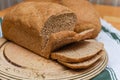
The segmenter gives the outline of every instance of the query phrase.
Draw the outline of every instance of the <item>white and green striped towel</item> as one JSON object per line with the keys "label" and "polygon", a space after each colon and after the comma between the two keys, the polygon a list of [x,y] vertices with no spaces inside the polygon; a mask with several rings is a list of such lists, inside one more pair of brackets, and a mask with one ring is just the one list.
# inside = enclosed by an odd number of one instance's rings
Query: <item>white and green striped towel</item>
{"label": "white and green striped towel", "polygon": [[[120,32],[111,25],[105,21],[101,19],[102,27],[102,29],[100,33],[96,39],[97,40],[104,43],[104,46],[108,54],[109,59],[108,64],[108,66],[98,75],[92,79],[90,80],[120,80]],[[2,35],[1,27],[0,28],[0,38]],[[2,20],[0,17],[0,22],[2,22]],[[1,26],[1,23],[0,25]]]}

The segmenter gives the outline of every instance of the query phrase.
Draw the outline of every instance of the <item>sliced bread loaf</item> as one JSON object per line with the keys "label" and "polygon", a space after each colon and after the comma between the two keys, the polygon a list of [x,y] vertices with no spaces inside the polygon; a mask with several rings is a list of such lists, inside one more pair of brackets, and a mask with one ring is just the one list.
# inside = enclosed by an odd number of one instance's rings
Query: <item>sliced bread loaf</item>
{"label": "sliced bread loaf", "polygon": [[97,53],[103,49],[103,44],[94,40],[84,40],[86,41],[82,41],[70,44],[66,46],[65,46],[58,50],[52,53],[51,54],[51,58],[59,61],[66,62],[81,62],[86,60],[92,57],[97,54]]}
{"label": "sliced bread loaf", "polygon": [[89,59],[89,60],[78,63],[69,63],[63,62],[58,60],[58,62],[59,62],[65,66],[66,66],[72,69],[84,69],[90,67],[92,65],[104,55],[106,54],[106,52],[102,50],[101,51],[96,54],[96,55]]}
{"label": "sliced bread loaf", "polygon": [[[93,30],[87,30],[84,32],[82,32],[79,34],[73,31],[77,20],[76,15],[70,10],[68,8],[58,4],[46,2],[24,2],[26,3],[21,3],[18,5],[5,16],[2,25],[2,29],[4,37],[34,52],[44,57],[49,58],[51,52],[56,49],[64,45],[81,40],[83,40],[87,38],[90,38],[93,32]],[[54,39],[55,37],[59,39]],[[60,40],[60,44],[59,42]]]}
{"label": "sliced bread loaf", "polygon": [[[77,19],[75,14],[69,9],[68,8],[61,5],[52,3],[48,3],[42,2],[43,3],[37,2],[24,2],[19,4],[6,15],[5,16],[3,20],[2,27],[2,29],[4,37],[32,51],[38,54],[47,58],[49,58],[50,53],[52,49],[50,50],[45,48],[48,41],[49,41],[49,37],[53,34],[61,31],[65,31],[67,35],[71,35],[71,36],[76,32],[72,33],[67,32],[70,31],[74,31],[74,27],[76,23]],[[70,36],[66,36],[67,38]]]}

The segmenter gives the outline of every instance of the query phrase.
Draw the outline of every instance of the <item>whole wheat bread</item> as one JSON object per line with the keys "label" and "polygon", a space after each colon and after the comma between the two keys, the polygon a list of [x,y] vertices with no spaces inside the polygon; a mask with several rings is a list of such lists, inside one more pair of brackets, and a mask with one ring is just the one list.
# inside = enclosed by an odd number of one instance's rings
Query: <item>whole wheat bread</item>
{"label": "whole wheat bread", "polygon": [[[93,30],[89,30],[84,32],[80,34],[74,32],[74,28],[77,20],[76,15],[69,9],[68,8],[58,4],[46,2],[23,2],[25,3],[21,3],[18,5],[8,13],[7,14],[4,18],[2,25],[2,29],[4,37],[34,52],[44,57],[49,58],[51,51],[55,50],[57,48],[75,41],[83,40],[90,37],[93,32]],[[60,41],[51,41],[54,40],[59,40],[57,39],[52,39],[53,37],[57,37],[55,36],[59,36],[61,43],[57,43]],[[87,33],[87,37],[86,35]],[[84,38],[81,38],[82,37]],[[74,38],[76,39],[73,39]],[[64,41],[65,40],[67,41]]]}
{"label": "whole wheat bread", "polygon": [[98,52],[96,55],[89,59],[89,60],[78,63],[69,63],[63,62],[58,60],[58,62],[59,62],[65,66],[66,66],[72,69],[84,69],[89,67],[95,63],[97,61],[104,55],[106,54],[106,52],[102,50],[103,51]]}
{"label": "whole wheat bread", "polygon": [[97,54],[97,53],[103,49],[103,44],[94,40],[84,40],[86,41],[82,41],[70,44],[66,46],[65,46],[60,49],[56,51],[51,54],[51,58],[59,61],[66,62],[81,62],[86,60],[92,57]]}
{"label": "whole wheat bread", "polygon": [[[24,2],[19,4],[13,9],[4,17],[2,25],[2,29],[4,37],[8,39],[9,40],[13,41],[18,44],[33,51],[34,52],[39,54],[47,58],[49,57],[49,53],[44,53],[44,51],[42,51],[46,46],[48,39],[49,41],[49,36],[53,33],[59,32],[62,31],[73,31],[75,24],[77,20],[76,15],[72,12],[68,8],[57,4],[52,3],[28,2]],[[48,52],[50,51],[49,49]]]}

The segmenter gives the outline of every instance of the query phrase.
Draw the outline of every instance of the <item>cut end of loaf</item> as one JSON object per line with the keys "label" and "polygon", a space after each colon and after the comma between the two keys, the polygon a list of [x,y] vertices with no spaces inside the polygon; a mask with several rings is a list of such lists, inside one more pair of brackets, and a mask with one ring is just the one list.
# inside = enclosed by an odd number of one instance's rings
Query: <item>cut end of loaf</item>
{"label": "cut end of loaf", "polygon": [[65,14],[61,14],[56,16],[54,15],[49,18],[45,23],[44,28],[43,28],[41,33],[44,40],[44,44],[43,42],[44,45],[42,47],[44,48],[46,43],[47,43],[48,40],[50,35],[53,33],[59,32],[62,31],[69,31],[67,30],[72,31],[73,31],[77,20],[76,15],[73,13],[63,13]]}

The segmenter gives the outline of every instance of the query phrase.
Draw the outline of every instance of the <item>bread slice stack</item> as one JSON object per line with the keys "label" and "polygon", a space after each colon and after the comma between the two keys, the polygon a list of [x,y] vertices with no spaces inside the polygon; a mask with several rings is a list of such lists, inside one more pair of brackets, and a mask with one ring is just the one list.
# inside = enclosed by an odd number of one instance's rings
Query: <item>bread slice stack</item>
{"label": "bread slice stack", "polygon": [[[74,11],[66,6],[50,2],[24,2],[17,5],[17,6],[8,13],[5,16],[2,25],[3,36],[7,39],[39,55],[47,59],[55,60],[67,67],[74,69],[78,69],[87,68],[92,65],[98,60],[102,57],[105,52],[103,49],[103,44],[94,40],[88,40],[97,35],[98,33],[94,35],[94,33],[96,29],[94,28],[88,28],[84,30],[79,32],[75,32],[76,24],[78,24],[78,17]],[[96,17],[97,19],[99,18],[97,17]]]}
{"label": "bread slice stack", "polygon": [[56,60],[62,64],[68,67],[73,69],[77,69],[86,68],[92,65],[93,64],[102,57],[105,53],[105,51],[103,49],[103,44],[94,40],[84,40],[86,41],[82,41],[70,44],[66,46],[65,46],[58,50],[52,53],[51,56],[52,59]]}

